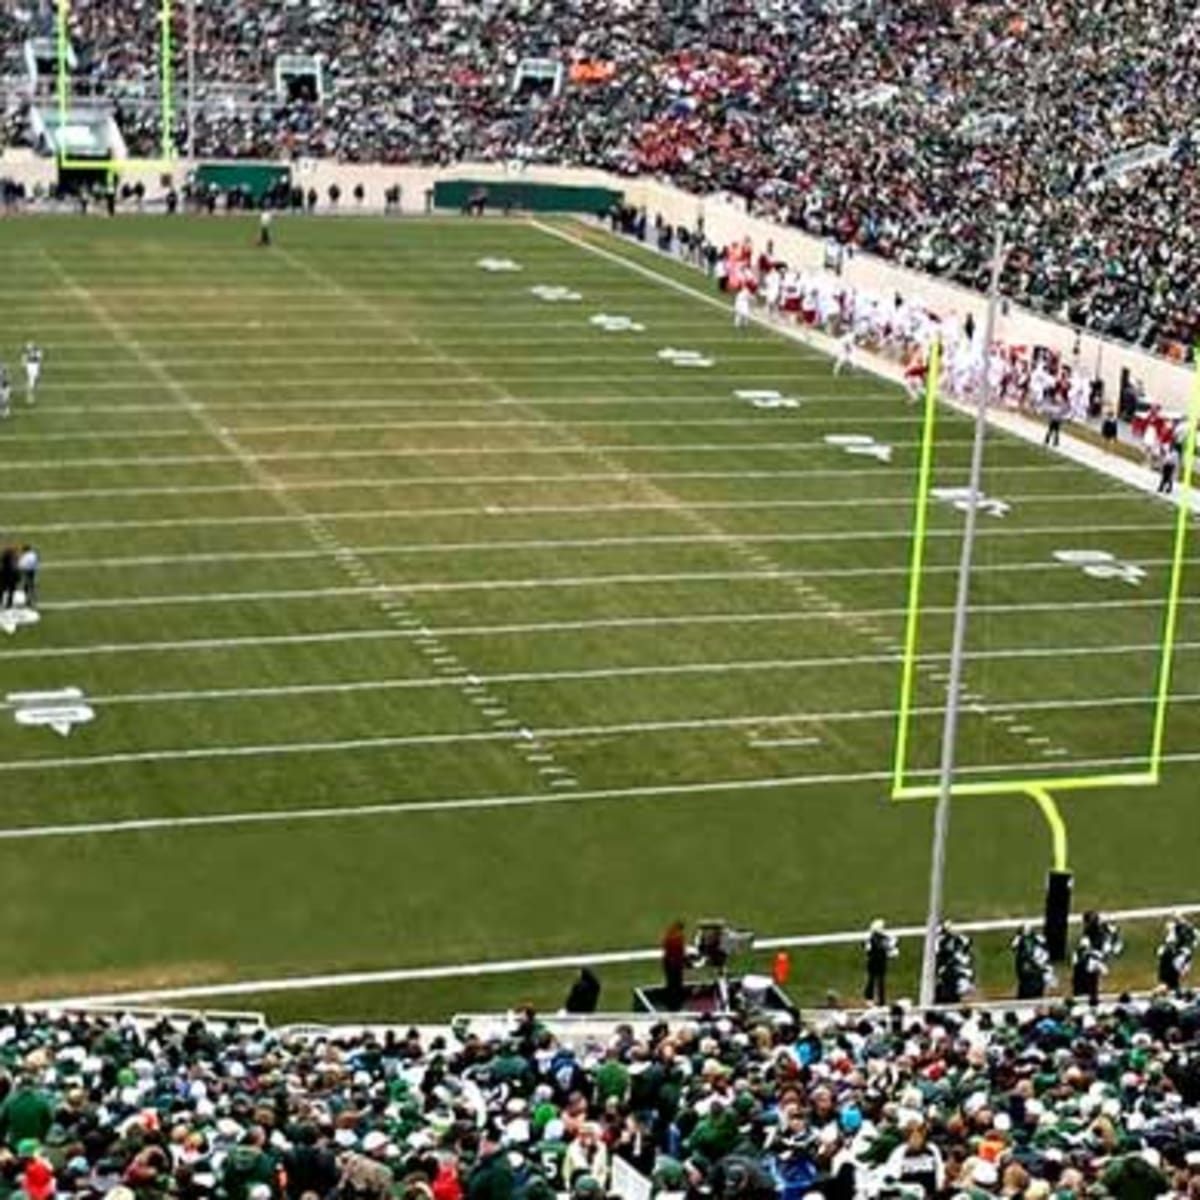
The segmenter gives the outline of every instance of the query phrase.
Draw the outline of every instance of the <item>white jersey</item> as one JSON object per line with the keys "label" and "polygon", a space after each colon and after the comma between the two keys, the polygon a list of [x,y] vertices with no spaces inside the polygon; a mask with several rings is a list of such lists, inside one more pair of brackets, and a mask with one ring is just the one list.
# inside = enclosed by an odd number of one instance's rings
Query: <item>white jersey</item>
{"label": "white jersey", "polygon": [[740,289],[736,295],[734,305],[735,326],[742,327],[748,324],[752,314],[752,299],[748,289]]}

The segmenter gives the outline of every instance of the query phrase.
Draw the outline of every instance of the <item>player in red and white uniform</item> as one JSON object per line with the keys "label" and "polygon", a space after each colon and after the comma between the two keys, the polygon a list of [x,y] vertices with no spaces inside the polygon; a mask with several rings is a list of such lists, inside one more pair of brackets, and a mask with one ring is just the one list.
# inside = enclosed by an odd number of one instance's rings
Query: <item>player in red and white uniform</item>
{"label": "player in red and white uniform", "polygon": [[910,403],[918,403],[926,391],[929,365],[925,352],[922,348],[918,347],[913,349],[905,363],[904,372],[904,384]]}

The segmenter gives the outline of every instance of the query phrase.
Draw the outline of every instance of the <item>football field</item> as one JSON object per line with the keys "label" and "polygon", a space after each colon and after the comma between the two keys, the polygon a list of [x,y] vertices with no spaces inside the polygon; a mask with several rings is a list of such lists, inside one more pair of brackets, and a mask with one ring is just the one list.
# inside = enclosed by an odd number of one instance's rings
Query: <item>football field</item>
{"label": "football field", "polygon": [[[0,999],[76,995],[616,950],[654,944],[669,918],[721,915],[764,936],[856,930],[876,915],[911,923],[923,914],[932,806],[890,796],[922,421],[898,388],[863,372],[834,378],[827,359],[763,328],[739,332],[704,276],[577,226],[499,221],[281,220],[272,249],[256,248],[253,220],[31,218],[0,222],[0,356],[14,369],[27,339],[46,350],[41,392],[0,427],[0,533],[42,552],[41,620],[0,636],[0,876],[7,890]],[[1145,771],[1149,762],[1175,526],[1173,507],[1042,447],[995,433],[987,449],[960,750],[962,780],[1060,779]],[[1190,566],[1184,579],[1160,787],[1061,794],[1078,907],[1166,906],[1197,901],[1200,587]],[[916,784],[935,780],[961,518],[953,490],[966,484],[971,424],[943,410],[934,455],[907,769]],[[957,800],[949,854],[948,907],[962,920],[1037,913],[1052,847],[1043,815],[1027,796]],[[855,956],[848,950],[804,966],[804,988],[845,987]],[[488,984],[494,1002],[561,993],[562,975]],[[473,1007],[469,981],[411,1003]],[[1148,956],[1127,966],[1129,982],[1148,982]]]}

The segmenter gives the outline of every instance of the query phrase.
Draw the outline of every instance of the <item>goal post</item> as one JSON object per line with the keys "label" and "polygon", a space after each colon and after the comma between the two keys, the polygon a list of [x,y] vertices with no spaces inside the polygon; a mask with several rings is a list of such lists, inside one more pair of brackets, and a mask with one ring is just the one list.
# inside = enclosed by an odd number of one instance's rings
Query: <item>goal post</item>
{"label": "goal post", "polygon": [[[175,0],[159,0],[156,14],[157,34],[156,43],[159,98],[158,127],[159,156],[110,155],[106,163],[110,175],[128,167],[144,170],[165,169],[173,166],[178,157],[174,137],[174,88],[172,19]],[[71,140],[68,134],[72,124],[73,94],[70,60],[71,56],[70,28],[71,0],[56,0],[56,74],[57,128],[55,140],[56,157],[60,170],[95,170],[103,160],[77,157],[71,153]]]}
{"label": "goal post", "polygon": [[[1043,804],[1048,792],[1069,792],[1119,787],[1154,786],[1160,783],[1177,632],[1182,607],[1182,588],[1191,518],[1198,423],[1200,419],[1200,376],[1198,372],[1189,406],[1171,544],[1169,571],[1153,684],[1150,741],[1146,749],[1144,766],[1121,772],[1012,775],[977,767],[970,778],[954,780],[951,790],[952,797],[1026,795]],[[916,782],[910,757],[918,670],[930,503],[933,496],[933,468],[937,426],[940,346],[934,344],[925,392],[914,511],[897,722],[891,778],[892,800],[936,799],[940,790],[938,783]]]}

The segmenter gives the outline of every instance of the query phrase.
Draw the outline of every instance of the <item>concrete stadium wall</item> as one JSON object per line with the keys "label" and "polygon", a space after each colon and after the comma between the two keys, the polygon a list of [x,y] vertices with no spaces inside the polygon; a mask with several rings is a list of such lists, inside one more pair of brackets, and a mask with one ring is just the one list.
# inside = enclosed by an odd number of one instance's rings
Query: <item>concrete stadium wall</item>
{"label": "concrete stadium wall", "polygon": [[[624,191],[629,202],[646,209],[652,223],[656,214],[672,224],[694,229],[702,217],[706,235],[721,245],[748,237],[757,249],[771,242],[777,254],[791,264],[811,270],[824,264],[825,244],[810,235],[749,215],[741,201],[724,197],[700,197],[652,178],[624,178],[601,170],[533,165],[515,168],[502,164],[463,164],[445,168],[375,165],[349,165],[327,160],[301,160],[292,164],[296,184],[320,193],[319,211],[328,211],[328,190],[336,182],[342,193],[340,213],[383,211],[385,190],[398,185],[402,190],[402,212],[410,214],[425,212],[426,196],[438,179],[471,178],[606,187]],[[1085,333],[1010,303],[1001,316],[997,335],[1006,343],[1048,346],[1071,359],[1077,354],[1084,368],[1104,379],[1106,399],[1117,400],[1121,371],[1127,368],[1152,399],[1181,412],[1187,409],[1193,386],[1193,373],[1183,366],[1133,348]],[[866,254],[847,254],[841,276],[855,286],[917,298],[936,314],[964,316],[971,311],[982,326],[987,300],[980,294]],[[53,185],[56,174],[54,162],[25,151],[9,151],[0,157],[0,174],[26,183],[27,187]],[[151,201],[162,197],[160,171],[141,173]],[[181,183],[193,164],[181,159],[172,173],[175,184]],[[360,183],[366,193],[361,207],[352,200],[353,188]]]}

